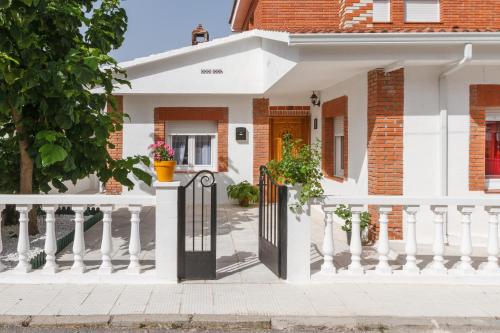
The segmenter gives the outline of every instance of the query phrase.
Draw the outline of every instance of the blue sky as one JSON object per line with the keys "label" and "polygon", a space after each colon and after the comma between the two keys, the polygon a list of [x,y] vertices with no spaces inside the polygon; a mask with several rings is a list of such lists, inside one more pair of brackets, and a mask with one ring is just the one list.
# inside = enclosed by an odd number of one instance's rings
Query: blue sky
{"label": "blue sky", "polygon": [[129,23],[125,41],[121,48],[111,54],[119,61],[124,61],[189,45],[191,44],[191,31],[201,22],[209,32],[211,39],[226,36],[231,33],[228,22],[232,7],[233,0],[123,0],[122,4],[127,12]]}

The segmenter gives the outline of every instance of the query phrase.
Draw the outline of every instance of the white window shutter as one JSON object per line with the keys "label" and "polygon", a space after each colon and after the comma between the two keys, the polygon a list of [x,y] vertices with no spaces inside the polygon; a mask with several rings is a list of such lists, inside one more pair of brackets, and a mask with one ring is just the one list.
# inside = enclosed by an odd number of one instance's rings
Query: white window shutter
{"label": "white window shutter", "polygon": [[390,22],[391,20],[391,1],[389,0],[373,0],[373,22]]}
{"label": "white window shutter", "polygon": [[440,22],[440,0],[405,0],[405,20],[408,22]]}
{"label": "white window shutter", "polygon": [[344,117],[342,116],[336,116],[338,117],[334,117],[334,134],[337,138],[339,136],[344,136]]}

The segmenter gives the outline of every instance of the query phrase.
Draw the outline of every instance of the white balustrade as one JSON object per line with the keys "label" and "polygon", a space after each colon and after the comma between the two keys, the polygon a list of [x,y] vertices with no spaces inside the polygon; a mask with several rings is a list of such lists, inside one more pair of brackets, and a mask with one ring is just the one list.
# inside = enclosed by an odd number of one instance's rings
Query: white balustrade
{"label": "white balustrade", "polygon": [[486,207],[486,211],[488,212],[489,216],[489,230],[487,251],[488,253],[488,259],[487,263],[483,266],[482,272],[487,274],[489,273],[496,274],[500,273],[500,269],[498,263],[498,256],[500,252],[499,243],[499,231],[498,227],[500,211],[500,207],[495,207]]}
{"label": "white balustrade", "polygon": [[141,273],[140,256],[141,249],[140,230],[140,218],[141,206],[135,205],[128,207],[131,214],[131,230],[129,244],[130,263],[127,270],[131,274],[137,274]]}
{"label": "white balustrade", "polygon": [[48,274],[55,274],[59,268],[56,262],[57,241],[56,240],[55,217],[55,212],[58,206],[52,205],[43,206],[43,209],[46,213],[45,224],[46,222],[46,238],[45,243],[44,250],[46,254],[46,262],[44,266],[43,271]]}
{"label": "white balustrade", "polygon": [[333,217],[334,211],[325,209],[325,215],[324,224],[325,222],[324,231],[324,235],[323,246],[322,248],[324,257],[324,261],[321,267],[321,272],[325,274],[335,274],[336,270],[333,259],[335,251],[334,244],[333,221]]}
{"label": "white balustrade", "polygon": [[383,275],[392,274],[392,269],[389,263],[389,257],[388,259],[390,249],[389,246],[388,223],[388,215],[392,210],[392,206],[380,206],[378,212],[379,210],[379,237],[377,250],[379,255],[379,262],[376,268],[376,272]]}
{"label": "white balustrade", "polygon": [[359,275],[364,273],[364,268],[361,264],[362,247],[361,234],[361,228],[360,224],[361,222],[360,215],[363,211],[364,207],[363,205],[352,205],[350,206],[352,213],[352,223],[351,242],[350,246],[351,258],[351,263],[348,267],[348,272],[355,275]]}
{"label": "white balustrade", "polygon": [[72,272],[81,274],[86,271],[86,267],[84,261],[85,249],[84,226],[84,214],[85,208],[82,204],[82,206],[73,206],[72,209],[75,214],[75,228],[73,246],[74,263],[71,269]]}
{"label": "white balustrade", "polygon": [[99,208],[103,214],[103,218],[102,223],[103,223],[101,247],[102,261],[99,271],[102,274],[111,274],[114,270],[111,258],[112,253],[113,249],[112,236],[112,219],[113,205],[104,205]]}
{"label": "white balustrade", "polygon": [[420,270],[417,264],[416,258],[418,249],[417,245],[416,226],[416,215],[419,210],[419,206],[405,206],[405,211],[407,215],[406,238],[405,246],[406,258],[406,262],[403,268],[403,273],[410,275],[416,275],[420,273]]}
{"label": "white balustrade", "polygon": [[17,250],[19,259],[18,264],[15,269],[18,272],[23,273],[27,273],[31,271],[32,267],[29,258],[30,243],[29,241],[28,218],[28,214],[31,206],[23,205],[17,205],[16,209],[19,213],[19,230]]}
{"label": "white balustrade", "polygon": [[459,206],[458,209],[462,215],[462,235],[460,248],[461,256],[460,262],[457,267],[458,271],[462,274],[470,275],[476,273],[472,265],[472,261],[471,256],[473,251],[472,246],[471,223],[472,223],[471,214],[473,213],[475,206]]}
{"label": "white balustrade", "polygon": [[[2,224],[1,222],[3,210],[5,209],[5,207],[4,205],[0,205],[0,255],[2,254],[3,250],[2,232]],[[4,271],[6,268],[0,260],[0,272]]]}
{"label": "white balustrade", "polygon": [[447,206],[441,206],[437,205],[430,207],[434,215],[434,225],[435,229],[434,233],[433,254],[434,254],[432,262],[429,265],[425,270],[425,273],[432,274],[442,275],[447,273],[447,270],[444,264],[445,244],[443,222],[444,224],[444,215],[447,211]]}

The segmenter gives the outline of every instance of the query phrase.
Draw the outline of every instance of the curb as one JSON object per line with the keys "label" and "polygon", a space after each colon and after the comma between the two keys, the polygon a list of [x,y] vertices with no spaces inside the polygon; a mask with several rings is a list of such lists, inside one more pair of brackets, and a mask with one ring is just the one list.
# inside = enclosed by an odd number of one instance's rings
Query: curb
{"label": "curb", "polygon": [[0,328],[18,327],[52,329],[84,328],[103,329],[118,329],[122,331],[134,331],[138,329],[194,330],[196,329],[242,331],[306,331],[313,330],[329,332],[423,332],[445,333],[452,332],[500,332],[500,319],[492,318],[474,318],[452,317],[431,318],[401,317],[307,317],[303,316],[289,317],[250,316],[228,315],[158,315],[101,315],[79,316],[0,316]]}

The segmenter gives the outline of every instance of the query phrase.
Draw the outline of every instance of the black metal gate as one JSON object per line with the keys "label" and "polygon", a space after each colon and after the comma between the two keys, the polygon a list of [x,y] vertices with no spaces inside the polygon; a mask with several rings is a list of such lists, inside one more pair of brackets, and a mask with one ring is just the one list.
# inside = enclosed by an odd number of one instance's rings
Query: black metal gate
{"label": "black metal gate", "polygon": [[260,194],[259,203],[259,260],[263,263],[280,278],[285,279],[287,274],[286,268],[287,264],[287,191],[287,187],[279,184],[274,180],[265,166],[260,166],[259,190]]}
{"label": "black metal gate", "polygon": [[179,279],[194,279],[207,280],[216,278],[216,249],[217,219],[217,186],[213,172],[207,170],[198,172],[185,186],[179,186],[178,196],[178,275]]}

